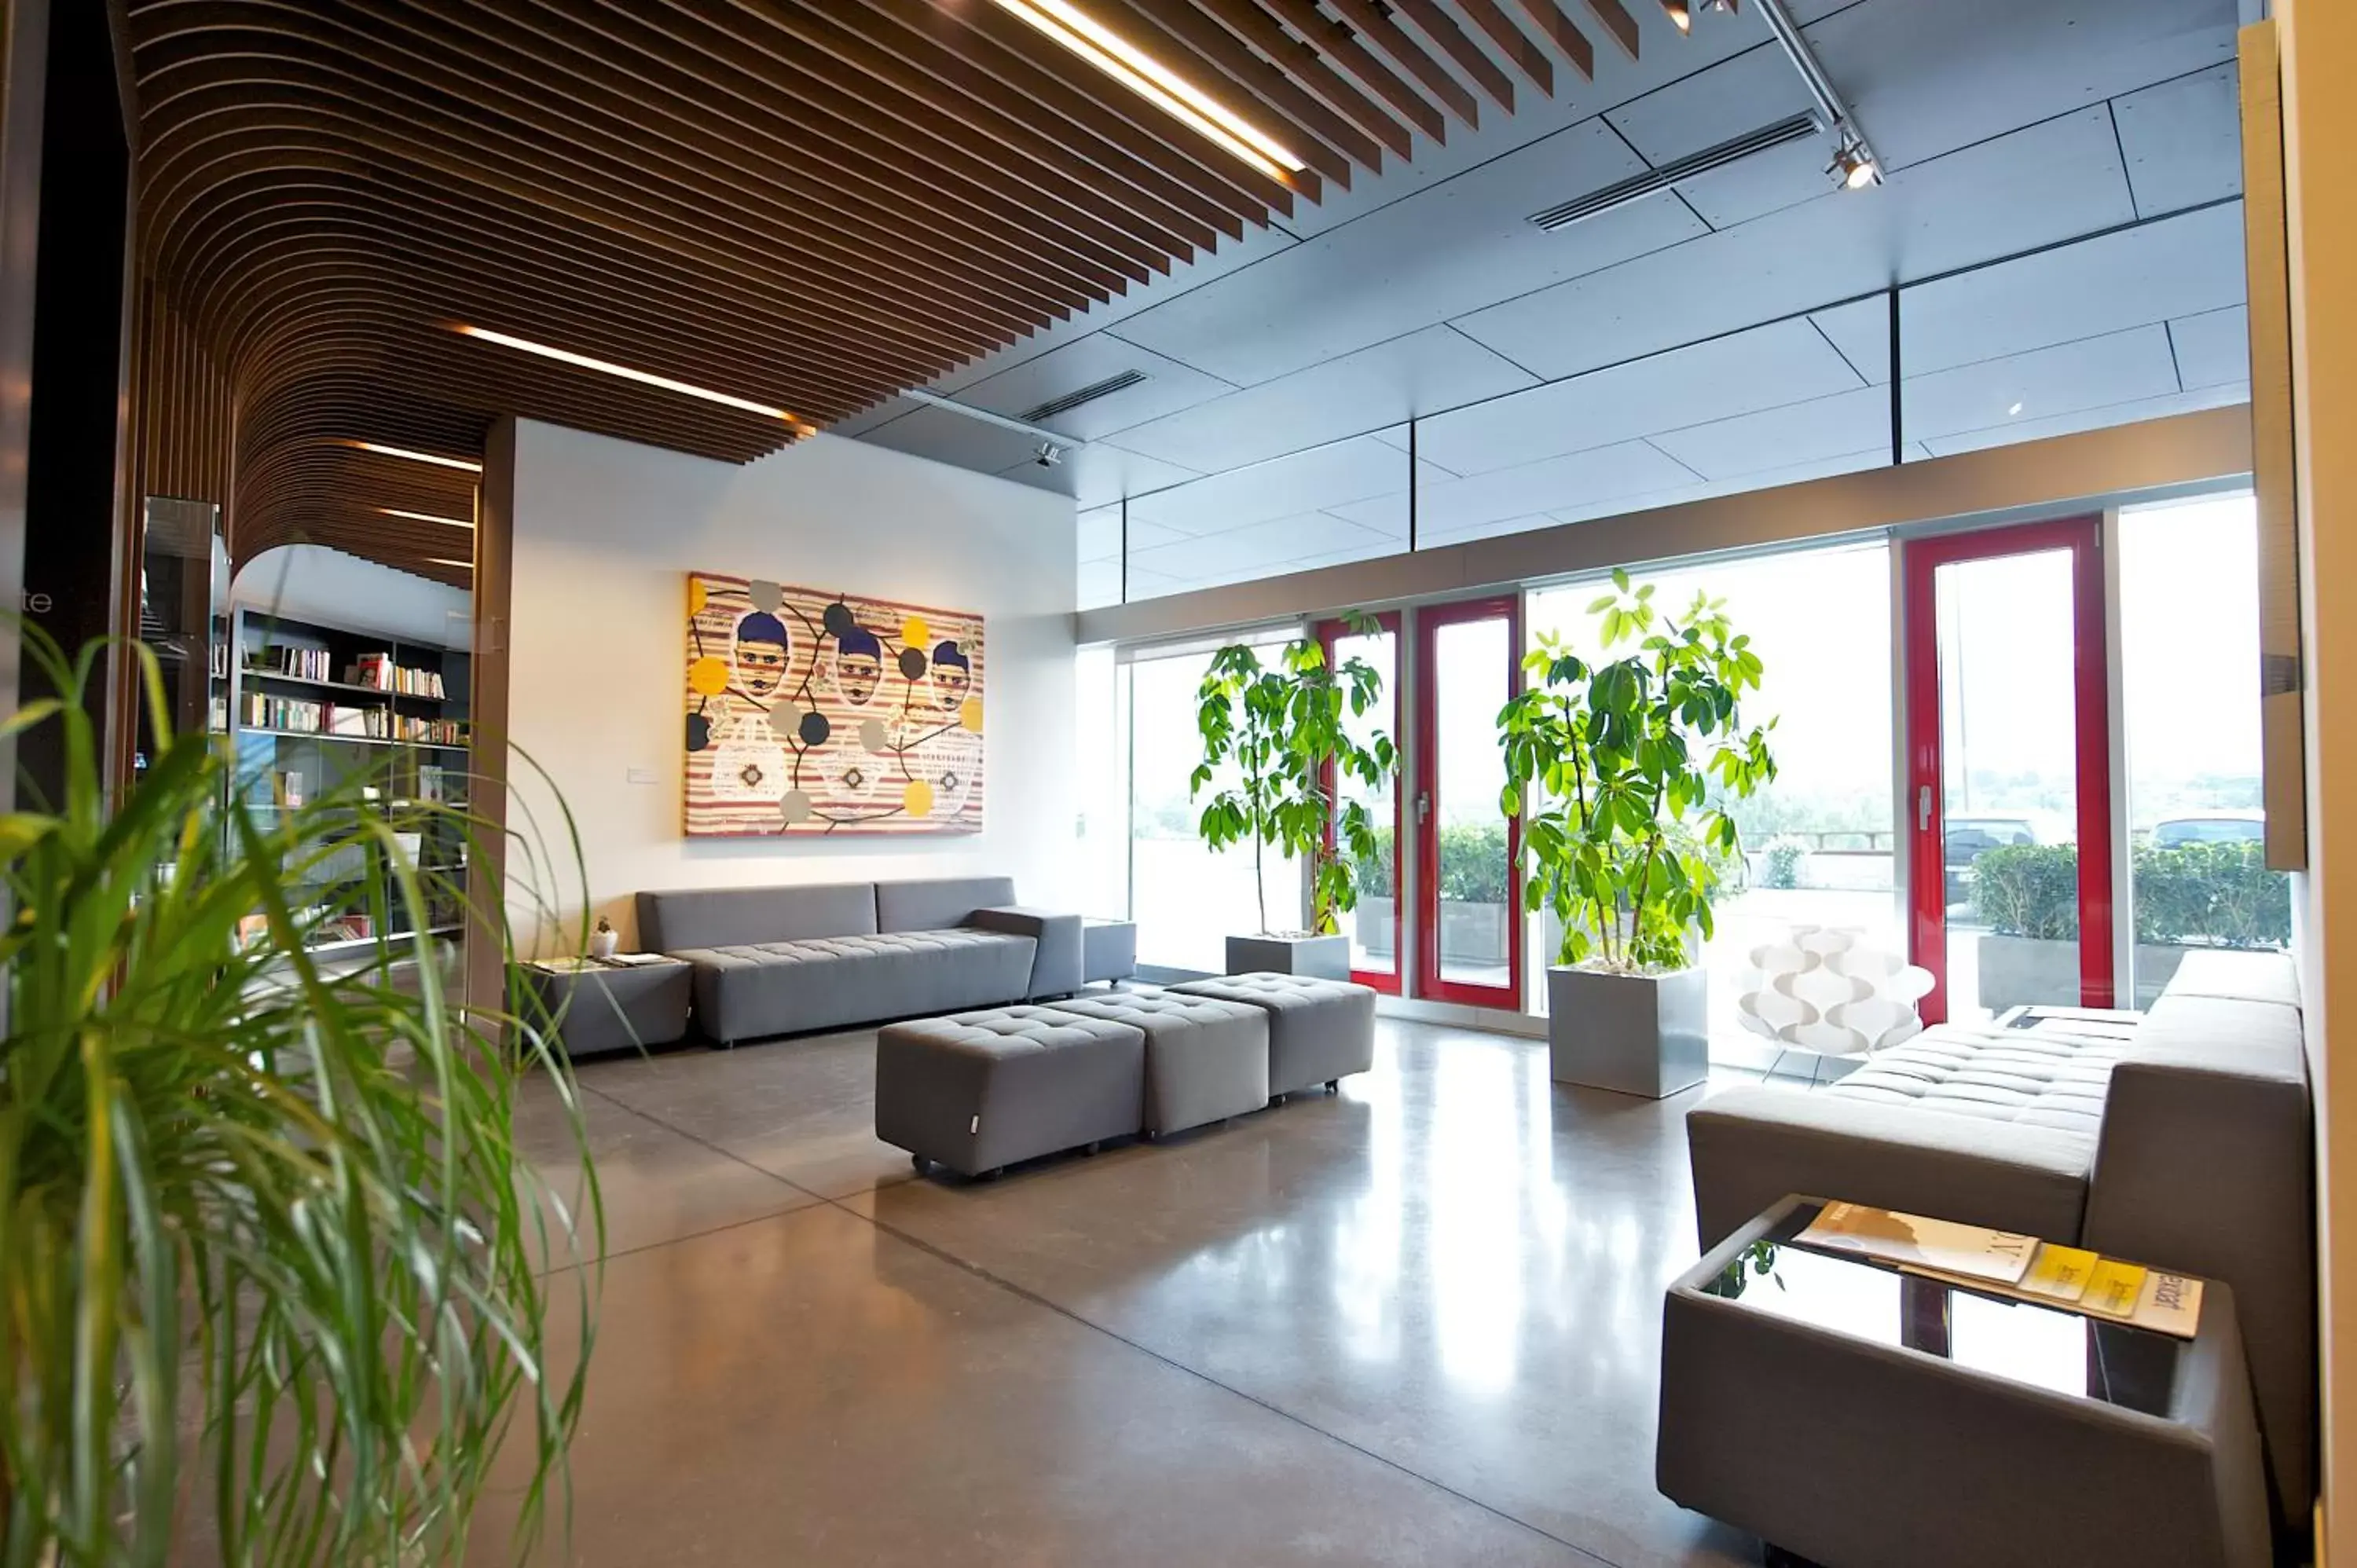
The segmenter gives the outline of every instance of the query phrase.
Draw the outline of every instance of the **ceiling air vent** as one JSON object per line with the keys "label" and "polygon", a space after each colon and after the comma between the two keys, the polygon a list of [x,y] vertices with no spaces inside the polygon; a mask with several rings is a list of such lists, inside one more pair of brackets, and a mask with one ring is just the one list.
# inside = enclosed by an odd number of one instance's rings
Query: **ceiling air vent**
{"label": "ceiling air vent", "polygon": [[1145,372],[1132,369],[1023,410],[1017,417],[1026,423],[1038,424],[1068,413],[1082,405],[1130,388],[1148,379]]}
{"label": "ceiling air vent", "polygon": [[1764,151],[1816,134],[1818,127],[1812,114],[1802,113],[1622,180],[1585,196],[1533,215],[1530,220],[1543,229],[1554,231],[1613,209]]}

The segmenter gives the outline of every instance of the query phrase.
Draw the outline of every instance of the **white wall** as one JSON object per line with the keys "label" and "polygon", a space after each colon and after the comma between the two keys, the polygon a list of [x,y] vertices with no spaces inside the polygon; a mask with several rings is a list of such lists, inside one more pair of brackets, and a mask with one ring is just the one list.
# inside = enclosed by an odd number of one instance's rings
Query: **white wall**
{"label": "white wall", "polygon": [[264,550],[238,570],[230,594],[232,601],[256,614],[317,622],[460,650],[468,648],[471,631],[471,595],[467,591],[322,545],[295,544]]}
{"label": "white wall", "polygon": [[[1079,792],[1074,775],[1076,522],[1069,499],[856,442],[823,435],[743,467],[535,423],[519,423],[515,456],[511,692],[512,832],[527,832],[527,811],[557,857],[568,857],[546,788],[533,783],[533,763],[547,772],[578,825],[590,906],[635,940],[632,895],[640,889],[988,874],[1012,875],[1025,901],[1068,908],[1086,882],[1074,864]],[[899,839],[687,840],[683,832],[684,573],[694,568],[981,612],[986,619],[987,816],[981,834]],[[580,874],[568,863],[553,874],[574,890],[559,899],[570,930],[578,918]],[[518,892],[511,897],[522,941],[533,939]]]}

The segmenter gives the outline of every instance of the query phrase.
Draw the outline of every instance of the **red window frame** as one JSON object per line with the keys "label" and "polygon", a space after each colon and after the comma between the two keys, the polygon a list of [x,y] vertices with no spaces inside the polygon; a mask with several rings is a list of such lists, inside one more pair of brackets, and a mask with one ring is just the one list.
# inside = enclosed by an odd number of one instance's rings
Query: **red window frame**
{"label": "red window frame", "polygon": [[1523,617],[1521,597],[1509,595],[1425,607],[1416,610],[1416,680],[1417,725],[1415,789],[1434,806],[1415,824],[1419,873],[1416,905],[1417,994],[1423,998],[1521,1012],[1524,1005],[1524,950],[1519,816],[1507,818],[1509,982],[1503,988],[1444,979],[1441,972],[1438,843],[1437,641],[1442,627],[1502,618],[1507,628],[1507,692],[1510,696],[1522,690]]}
{"label": "red window frame", "polygon": [[[1351,968],[1351,979],[1384,993],[1401,994],[1407,957],[1404,944],[1405,899],[1399,896],[1405,880],[1401,875],[1405,843],[1404,803],[1407,781],[1404,776],[1394,777],[1393,832],[1393,967],[1389,972]],[[1394,647],[1394,678],[1386,693],[1392,714],[1385,730],[1396,745],[1401,741],[1401,675],[1405,672],[1406,650],[1402,635],[1402,615],[1396,610],[1372,615],[1378,629],[1391,635]],[[1314,632],[1331,668],[1340,639],[1352,634],[1351,628],[1339,618],[1318,622]],[[1323,768],[1322,785],[1333,800],[1337,781],[1334,765],[1329,762]],[[1329,854],[1335,846],[1335,825],[1329,819],[1325,836]]]}
{"label": "red window frame", "polygon": [[2113,815],[2106,613],[2100,516],[2085,516],[1907,541],[1902,543],[1910,886],[1910,960],[1933,974],[1935,983],[1920,1005],[1926,1023],[1945,1022],[1948,1008],[1944,833],[1944,780],[1935,575],[1939,567],[1957,563],[2064,550],[2072,556],[2075,742],[2082,1006],[2108,1008],[2115,1004]]}

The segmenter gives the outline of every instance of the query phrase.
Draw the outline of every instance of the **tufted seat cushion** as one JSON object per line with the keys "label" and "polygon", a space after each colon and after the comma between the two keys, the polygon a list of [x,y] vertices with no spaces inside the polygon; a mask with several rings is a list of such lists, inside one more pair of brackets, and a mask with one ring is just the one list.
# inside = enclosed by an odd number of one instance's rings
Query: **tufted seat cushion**
{"label": "tufted seat cushion", "polygon": [[1053,1004],[1059,1010],[1077,1016],[1112,1020],[1138,1028],[1146,1039],[1144,1130],[1155,1135],[1179,1131],[1263,1108],[1269,1100],[1269,1026],[1267,1012],[1253,1004],[1146,988],[1071,999]]}
{"label": "tufted seat cushion", "polygon": [[1036,943],[1029,936],[963,928],[824,937],[791,941],[736,944],[682,950],[673,955],[694,965],[697,1016],[705,1034],[722,1041],[834,1027],[876,1019],[952,1011],[1021,998],[1029,989]]}
{"label": "tufted seat cushion", "polygon": [[1253,1004],[1269,1015],[1269,1093],[1283,1096],[1370,1069],[1373,1060],[1374,992],[1370,988],[1351,983],[1273,972],[1254,972],[1185,983],[1168,988],[1173,993]]}
{"label": "tufted seat cushion", "polygon": [[877,1033],[875,1122],[877,1138],[968,1175],[1138,1131],[1143,1100],[1145,1035],[1133,1025],[1032,1005],[1013,1005],[889,1025]]}
{"label": "tufted seat cushion", "polygon": [[2083,1133],[2092,1137],[2100,1131],[2111,1071],[2129,1047],[2123,1040],[2045,1033],[1942,1027],[1879,1054],[1825,1091],[1835,1096]]}

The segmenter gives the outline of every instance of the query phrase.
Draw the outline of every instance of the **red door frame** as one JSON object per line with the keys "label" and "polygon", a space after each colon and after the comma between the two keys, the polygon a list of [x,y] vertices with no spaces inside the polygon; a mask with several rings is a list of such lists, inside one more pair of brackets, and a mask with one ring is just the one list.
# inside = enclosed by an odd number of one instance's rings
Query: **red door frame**
{"label": "red door frame", "polygon": [[[1352,980],[1389,994],[1401,994],[1406,961],[1403,939],[1405,902],[1399,895],[1405,881],[1401,875],[1405,842],[1404,828],[1405,779],[1395,775],[1392,785],[1394,800],[1392,878],[1394,888],[1394,923],[1393,968],[1389,972],[1351,969]],[[1402,636],[1402,616],[1396,611],[1379,612],[1372,618],[1379,629],[1391,635],[1394,648],[1394,676],[1388,694],[1391,709],[1388,733],[1396,745],[1401,736],[1401,677],[1405,671],[1406,650]],[[1314,632],[1331,668],[1339,639],[1353,634],[1346,622],[1337,619],[1318,622]],[[1336,784],[1334,765],[1329,761],[1323,769],[1323,786],[1333,800]],[[1335,826],[1329,819],[1325,837],[1329,853],[1335,844]]]}
{"label": "red door frame", "polygon": [[1521,691],[1523,647],[1522,607],[1519,596],[1511,595],[1419,607],[1416,613],[1417,789],[1432,805],[1415,824],[1419,875],[1417,902],[1417,994],[1427,999],[1523,1011],[1524,975],[1520,855],[1520,818],[1507,818],[1509,983],[1504,988],[1446,980],[1441,974],[1438,842],[1437,641],[1439,629],[1445,626],[1502,618],[1507,628],[1507,692],[1510,696]]}
{"label": "red door frame", "polygon": [[1935,983],[1921,1005],[1925,1022],[1943,1022],[1947,1015],[1943,762],[1935,574],[1943,564],[2067,549],[2072,568],[2075,747],[2082,1006],[2111,1007],[2115,1000],[2112,803],[2105,589],[2101,558],[2102,518],[2087,516],[1908,541],[1903,542],[1910,959],[1932,973]]}

